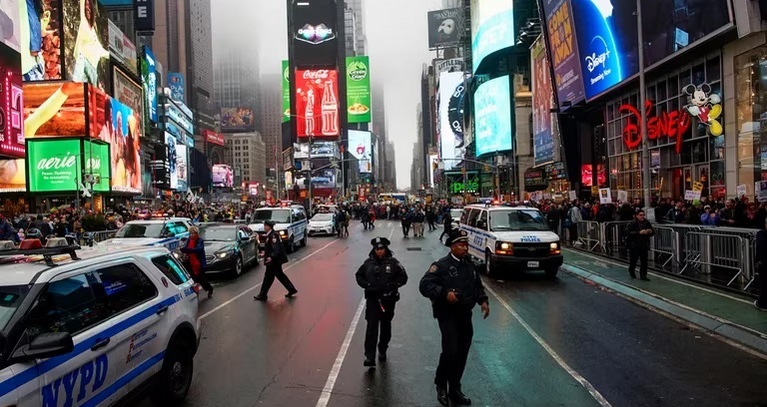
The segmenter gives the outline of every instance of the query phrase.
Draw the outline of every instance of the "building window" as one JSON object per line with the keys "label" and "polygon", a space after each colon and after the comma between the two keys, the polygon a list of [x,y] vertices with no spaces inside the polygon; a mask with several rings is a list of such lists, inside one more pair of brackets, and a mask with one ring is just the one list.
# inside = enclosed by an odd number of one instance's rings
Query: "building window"
{"label": "building window", "polygon": [[755,182],[767,179],[767,46],[762,46],[735,57],[735,82],[738,138],[737,144],[738,166],[738,184],[745,184],[747,189],[747,195],[755,196]]}

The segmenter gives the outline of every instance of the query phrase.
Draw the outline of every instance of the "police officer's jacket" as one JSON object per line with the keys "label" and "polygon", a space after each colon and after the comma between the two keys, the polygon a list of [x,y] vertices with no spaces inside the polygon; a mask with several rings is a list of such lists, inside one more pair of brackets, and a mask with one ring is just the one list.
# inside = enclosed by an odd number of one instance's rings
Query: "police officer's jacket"
{"label": "police officer's jacket", "polygon": [[358,285],[364,289],[366,299],[389,299],[395,301],[399,299],[399,295],[398,288],[404,286],[408,279],[405,269],[391,254],[387,248],[387,255],[382,259],[377,258],[372,250],[370,256],[361,266],[355,274]]}
{"label": "police officer's jacket", "polygon": [[279,235],[276,231],[272,229],[269,233],[265,235],[265,239],[264,258],[271,258],[274,264],[283,264],[288,262],[288,258]]}
{"label": "police officer's jacket", "polygon": [[[467,257],[462,260],[457,259],[451,253],[434,263],[433,263],[421,280],[419,287],[421,294],[431,300],[435,317],[456,312],[469,311],[476,305],[488,301],[481,279],[474,266]],[[451,304],[447,301],[448,291],[455,291],[459,303]]]}

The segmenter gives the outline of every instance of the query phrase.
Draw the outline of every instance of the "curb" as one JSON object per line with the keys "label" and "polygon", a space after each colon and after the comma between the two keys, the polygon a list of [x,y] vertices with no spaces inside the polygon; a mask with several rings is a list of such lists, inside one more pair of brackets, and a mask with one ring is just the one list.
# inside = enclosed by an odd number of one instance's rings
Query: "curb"
{"label": "curb", "polygon": [[610,290],[645,308],[663,315],[683,322],[699,328],[704,331],[737,346],[756,353],[762,358],[767,359],[767,334],[762,333],[730,321],[684,305],[659,295],[646,291],[639,287],[615,280],[598,273],[592,272],[574,265],[562,264],[561,269],[587,283]]}

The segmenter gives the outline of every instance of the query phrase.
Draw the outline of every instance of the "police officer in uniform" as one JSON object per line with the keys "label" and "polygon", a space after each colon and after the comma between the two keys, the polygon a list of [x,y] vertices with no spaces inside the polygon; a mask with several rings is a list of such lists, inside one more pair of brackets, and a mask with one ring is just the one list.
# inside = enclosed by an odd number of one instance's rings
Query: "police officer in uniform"
{"label": "police officer in uniform", "polygon": [[[378,350],[378,361],[386,362],[386,353],[391,336],[391,324],[394,314],[395,304],[399,299],[398,289],[406,284],[408,277],[405,270],[389,249],[390,242],[387,238],[377,237],[371,240],[372,249],[367,260],[360,267],[355,275],[358,285],[365,290],[366,307],[365,316],[367,323],[366,335],[364,344],[365,356],[364,366],[375,367],[376,346]],[[379,336],[379,324],[380,326],[380,339]]]}
{"label": "police officer in uniform", "polygon": [[288,259],[280,237],[278,233],[273,230],[275,222],[271,220],[264,221],[264,230],[267,232],[265,236],[264,263],[266,267],[263,281],[260,292],[254,299],[260,301],[267,301],[268,292],[272,285],[276,276],[280,283],[289,291],[285,296],[289,298],[296,294],[297,290],[282,269],[282,265],[288,262]]}
{"label": "police officer in uniform", "polygon": [[432,264],[420,282],[420,293],[432,301],[434,317],[437,319],[442,338],[442,350],[435,378],[438,400],[443,406],[447,406],[449,397],[456,405],[471,405],[471,400],[462,393],[461,382],[473,336],[472,311],[475,305],[479,303],[484,319],[490,314],[488,299],[481,280],[474,266],[468,258],[468,234],[461,230],[452,230],[445,245],[450,247],[450,254]]}

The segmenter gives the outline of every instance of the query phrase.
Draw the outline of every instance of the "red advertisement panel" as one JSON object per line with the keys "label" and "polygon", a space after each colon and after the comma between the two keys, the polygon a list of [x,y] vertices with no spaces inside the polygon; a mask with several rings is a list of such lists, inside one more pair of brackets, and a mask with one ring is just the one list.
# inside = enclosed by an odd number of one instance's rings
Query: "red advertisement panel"
{"label": "red advertisement panel", "polygon": [[81,137],[86,135],[86,127],[85,106],[86,102],[85,85],[81,83],[66,82],[62,83],[34,83],[28,82],[23,84],[24,106],[24,132],[25,138],[43,137],[72,136]]}
{"label": "red advertisement panel", "polygon": [[20,67],[20,59],[18,54],[0,45],[0,154],[23,159],[25,155],[25,145],[23,131],[23,114],[22,81]]}
{"label": "red advertisement panel", "polygon": [[337,70],[296,70],[296,107],[295,111],[298,116],[294,118],[297,122],[297,137],[335,137],[339,136],[340,126],[338,104],[338,75]]}
{"label": "red advertisement panel", "polygon": [[203,129],[203,134],[205,137],[207,143],[210,143],[222,146],[226,145],[225,144],[225,140],[223,135],[206,129]]}

